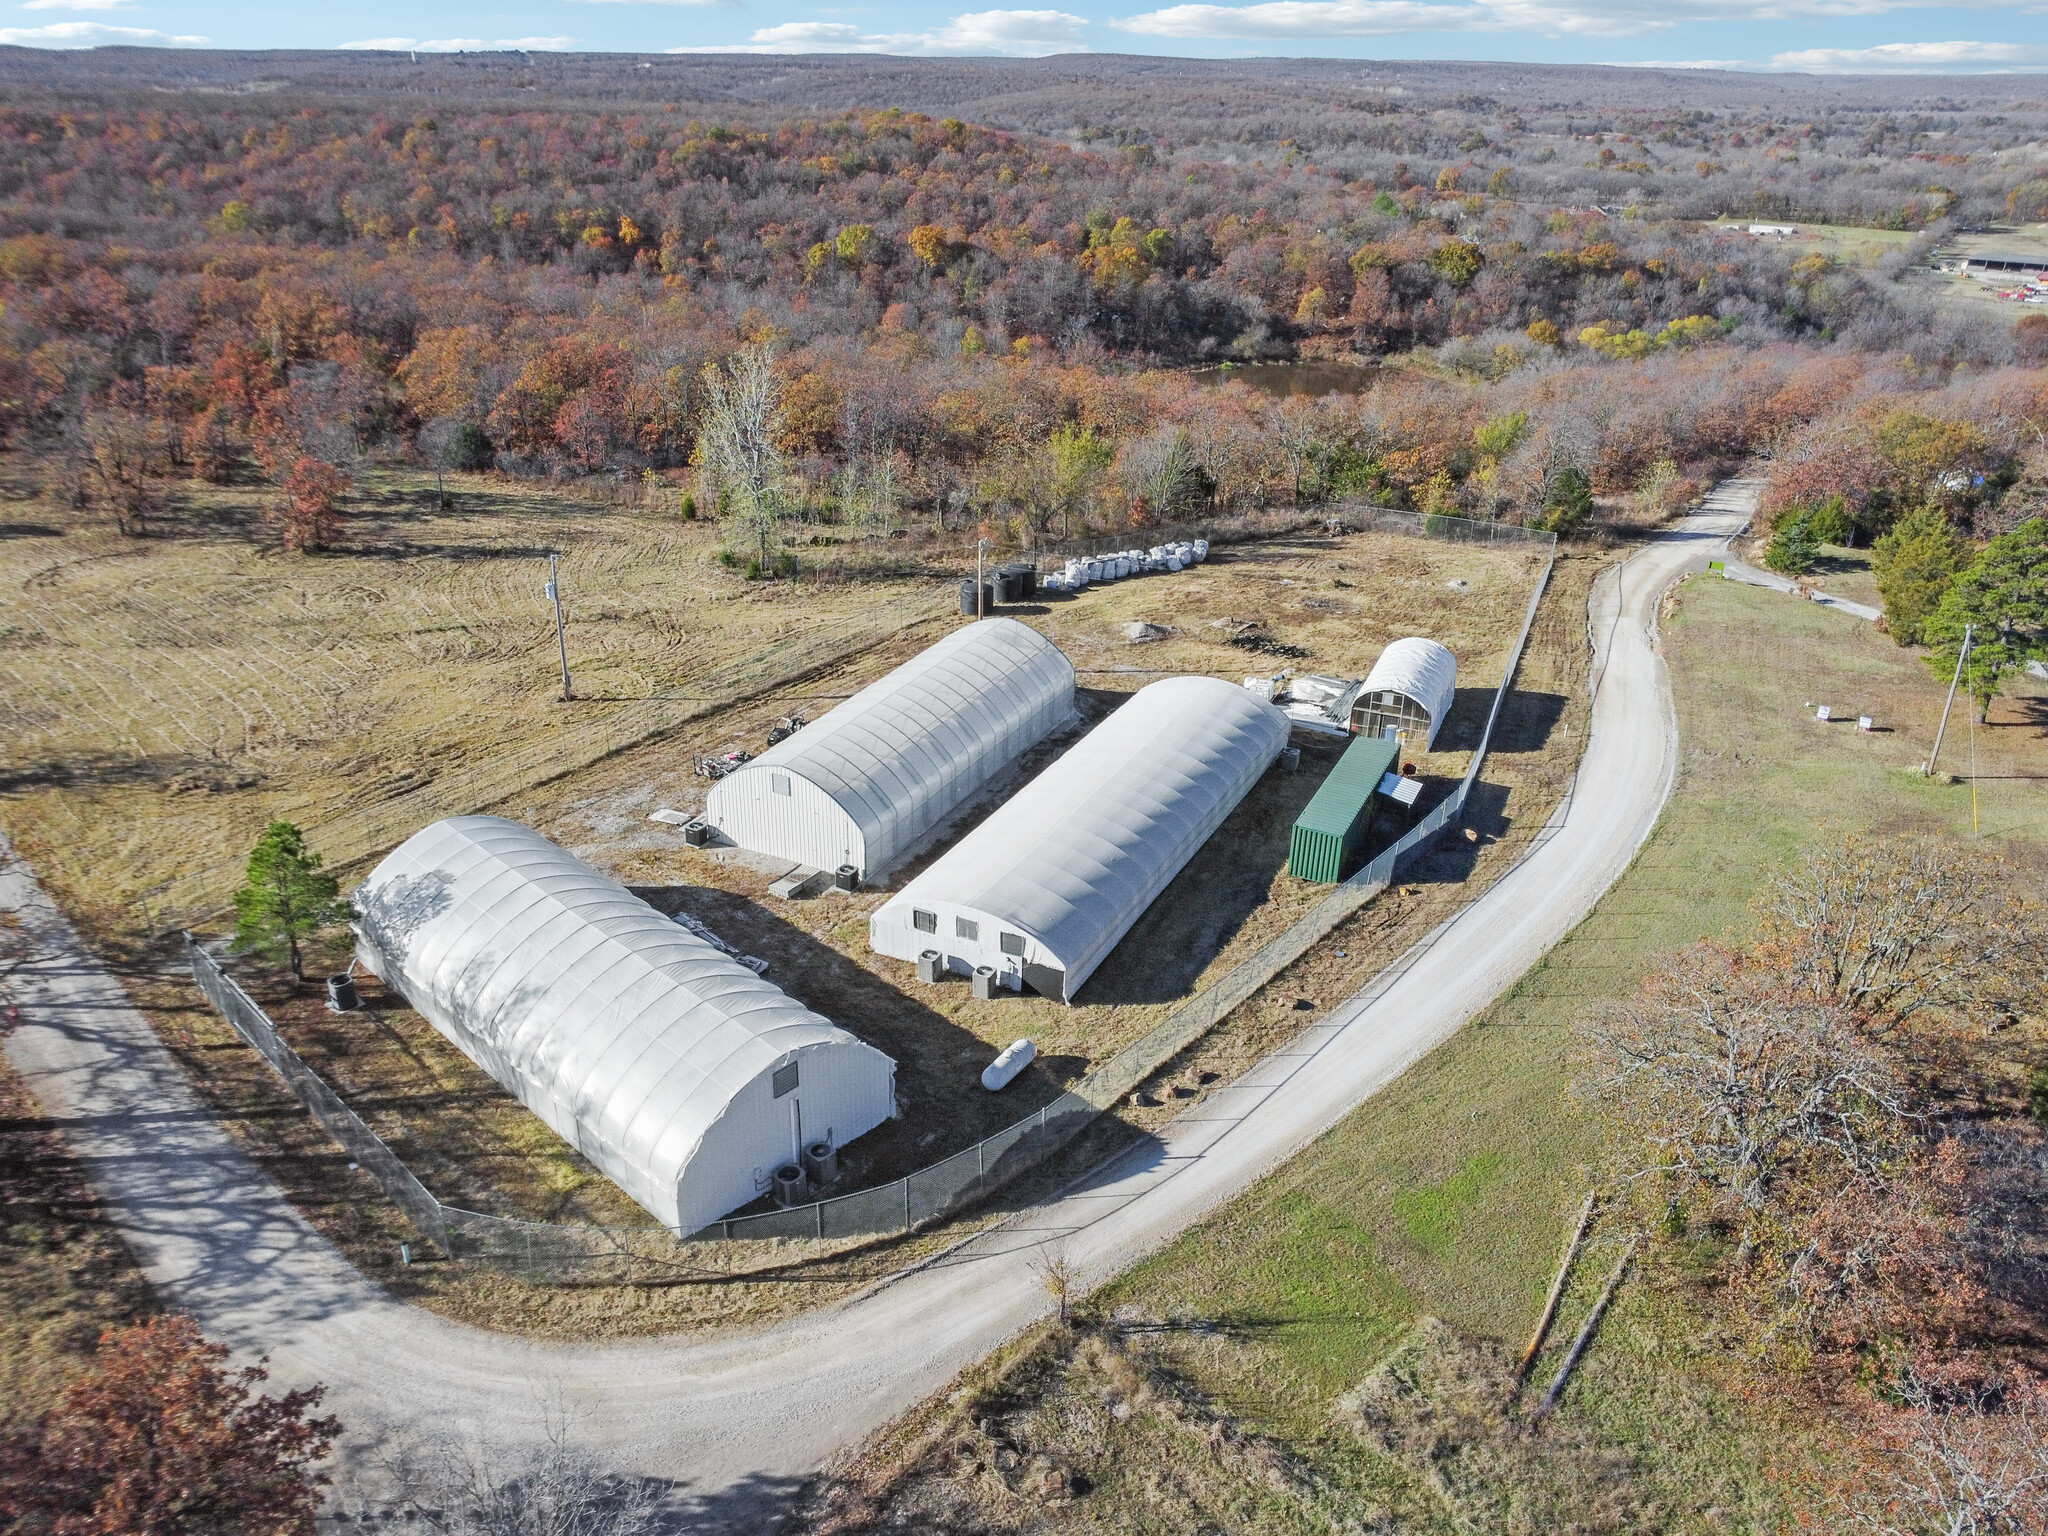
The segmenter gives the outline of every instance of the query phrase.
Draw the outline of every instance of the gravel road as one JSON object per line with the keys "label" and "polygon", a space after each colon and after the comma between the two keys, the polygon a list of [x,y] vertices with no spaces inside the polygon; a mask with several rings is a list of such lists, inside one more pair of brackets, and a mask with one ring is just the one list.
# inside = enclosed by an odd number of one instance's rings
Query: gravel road
{"label": "gravel road", "polygon": [[1048,1309],[1033,1263],[1055,1243],[1088,1285],[1117,1273],[1281,1163],[1489,1005],[1577,923],[1624,870],[1658,818],[1676,769],[1675,718],[1654,634],[1656,602],[1677,574],[1721,550],[1754,509],[1756,485],[1734,480],[1595,586],[1589,609],[1595,695],[1589,741],[1574,787],[1522,864],[1315,1028],[1051,1204],[1029,1211],[937,1261],[849,1301],[761,1331],[719,1338],[589,1345],[529,1342],[486,1333],[398,1303],[358,1275],[298,1215],[213,1121],[119,985],[88,956],[18,860],[0,867],[0,904],[47,934],[51,952],[20,984],[22,1023],[6,1047],[90,1173],[159,1294],[248,1355],[268,1354],[275,1385],[325,1382],[356,1462],[394,1434],[464,1432],[501,1446],[533,1441],[566,1412],[570,1435],[610,1453],[628,1470],[674,1482],[701,1526],[767,1526],[780,1499],[836,1451],[899,1414]]}

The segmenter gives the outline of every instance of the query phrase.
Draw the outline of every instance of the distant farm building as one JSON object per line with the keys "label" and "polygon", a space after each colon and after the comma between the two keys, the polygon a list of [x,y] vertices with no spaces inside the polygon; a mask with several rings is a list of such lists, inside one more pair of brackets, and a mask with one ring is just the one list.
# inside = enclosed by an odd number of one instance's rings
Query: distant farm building
{"label": "distant farm building", "polygon": [[1436,641],[1415,637],[1400,639],[1387,646],[1361,686],[1351,705],[1351,728],[1354,734],[1374,737],[1395,735],[1425,751],[1430,750],[1456,696],[1457,663],[1453,653]]}
{"label": "distant farm building", "polygon": [[1074,716],[1075,670],[1054,644],[1018,620],[996,618],[964,626],[715,784],[707,798],[705,818],[742,848],[822,869],[852,866],[867,878],[883,873],[933,827],[1015,758]]}
{"label": "distant farm building", "polygon": [[801,1149],[821,1139],[840,1147],[894,1115],[894,1063],[526,826],[494,817],[464,816],[437,822],[413,836],[376,867],[356,895],[358,958],[451,1041],[667,1227],[691,1233],[766,1192],[776,1168],[799,1160]]}
{"label": "distant farm building", "polygon": [[1217,829],[1287,744],[1290,722],[1275,706],[1218,679],[1185,677],[1159,681],[1141,690],[892,898],[870,920],[870,946],[879,953],[912,962],[933,951],[954,971],[988,967],[1005,983],[1068,1003],[1155,899]]}

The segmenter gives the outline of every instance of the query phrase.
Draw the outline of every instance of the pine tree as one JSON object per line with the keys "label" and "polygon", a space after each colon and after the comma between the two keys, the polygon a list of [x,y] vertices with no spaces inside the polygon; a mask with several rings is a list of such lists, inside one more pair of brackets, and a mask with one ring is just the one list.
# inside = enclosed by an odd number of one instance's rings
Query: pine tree
{"label": "pine tree", "polygon": [[2032,660],[2048,657],[2048,518],[2035,518],[1992,540],[1971,566],[1955,578],[1924,628],[1927,641],[1937,648],[1926,660],[1936,673],[1946,680],[1956,665],[1966,627],[1974,630],[1965,682],[1978,705],[1978,719],[1982,719],[2003,678]]}
{"label": "pine tree", "polygon": [[293,823],[274,820],[260,836],[249,857],[244,885],[235,893],[236,948],[288,959],[293,976],[303,980],[302,940],[346,916],[346,907],[337,900],[338,881],[321,870],[322,858],[306,848],[302,833]]}
{"label": "pine tree", "polygon": [[1811,570],[1819,555],[1819,542],[1813,531],[1810,514],[1803,512],[1780,524],[1766,547],[1765,562],[1773,571],[1788,575],[1799,575]]}
{"label": "pine tree", "polygon": [[1892,638],[1901,646],[1923,643],[1927,625],[1955,577],[1970,564],[1970,548],[1938,510],[1922,507],[1906,513],[1888,532],[1877,539],[1873,547],[1873,570]]}

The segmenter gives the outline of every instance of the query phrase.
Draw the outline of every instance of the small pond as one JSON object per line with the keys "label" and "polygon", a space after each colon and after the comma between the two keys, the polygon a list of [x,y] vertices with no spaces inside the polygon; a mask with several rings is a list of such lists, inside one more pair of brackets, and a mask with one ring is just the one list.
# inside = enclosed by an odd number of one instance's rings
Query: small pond
{"label": "small pond", "polygon": [[1298,397],[1314,398],[1335,394],[1363,394],[1372,388],[1377,376],[1376,367],[1326,362],[1226,364],[1194,369],[1194,378],[1213,387],[1234,381],[1275,398]]}

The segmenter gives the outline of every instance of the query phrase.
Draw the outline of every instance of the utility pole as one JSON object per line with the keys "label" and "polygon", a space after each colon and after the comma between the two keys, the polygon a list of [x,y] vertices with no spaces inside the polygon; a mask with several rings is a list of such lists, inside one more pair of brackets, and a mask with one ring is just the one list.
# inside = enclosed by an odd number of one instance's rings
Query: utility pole
{"label": "utility pole", "polygon": [[985,537],[977,542],[976,615],[978,620],[985,617],[984,559],[988,541]]}
{"label": "utility pole", "polygon": [[1945,703],[1944,710],[1932,751],[1923,772],[1924,776],[1932,776],[1945,733],[1946,724],[1969,651],[1972,643],[1974,626],[1966,626],[1965,637]]}
{"label": "utility pole", "polygon": [[572,700],[571,680],[566,650],[563,610],[558,577],[558,556],[550,555],[550,574],[545,593],[553,604],[562,674],[563,699],[566,703]]}

